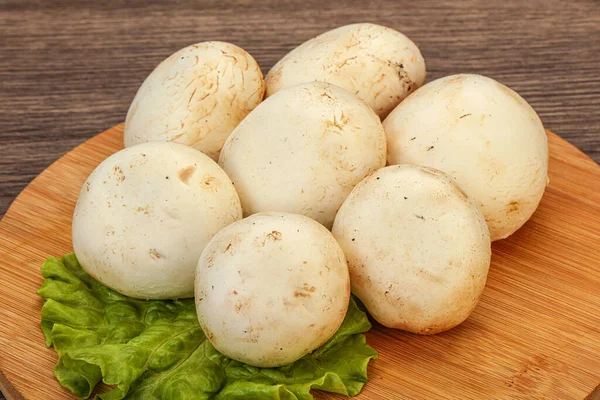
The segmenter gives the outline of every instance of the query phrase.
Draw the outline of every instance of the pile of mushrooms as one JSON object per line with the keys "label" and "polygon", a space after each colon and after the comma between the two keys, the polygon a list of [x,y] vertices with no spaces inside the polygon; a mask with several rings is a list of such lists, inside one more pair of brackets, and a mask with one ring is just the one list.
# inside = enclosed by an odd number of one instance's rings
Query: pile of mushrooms
{"label": "pile of mushrooms", "polygon": [[445,77],[425,84],[426,65],[417,46],[403,34],[386,27],[364,23],[340,27],[305,42],[281,59],[264,78],[257,62],[245,50],[225,42],[205,42],[186,47],[159,64],[141,86],[127,114],[124,136],[126,148],[107,158],[90,175],[81,190],[73,218],[73,247],[82,267],[95,279],[120,293],[140,299],[174,299],[195,296],[199,321],[209,341],[224,355],[252,365],[270,367],[291,363],[325,343],[338,329],[348,308],[350,290],[363,302],[372,317],[385,326],[422,334],[435,334],[460,324],[472,313],[484,289],[490,265],[491,241],[506,238],[522,226],[536,210],[547,184],[548,146],[543,124],[529,104],[514,91],[488,77],[465,74]]}

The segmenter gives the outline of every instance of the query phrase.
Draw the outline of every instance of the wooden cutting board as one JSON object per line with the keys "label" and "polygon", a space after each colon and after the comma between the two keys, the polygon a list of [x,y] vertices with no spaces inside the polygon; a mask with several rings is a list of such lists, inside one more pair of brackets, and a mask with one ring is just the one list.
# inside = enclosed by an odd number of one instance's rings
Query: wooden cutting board
{"label": "wooden cutting board", "polygon": [[[550,184],[536,213],[524,227],[508,239],[493,244],[492,264],[486,289],[475,312],[465,323],[450,331],[433,336],[419,336],[376,326],[367,335],[368,342],[379,351],[381,357],[370,365],[368,382],[358,399],[566,399],[600,398],[600,393],[590,394],[600,382],[600,167],[585,155],[552,133],[548,133],[550,150]],[[0,387],[9,400],[22,398],[34,400],[73,398],[54,378],[52,372],[57,357],[54,351],[46,348],[39,324],[42,302],[35,292],[42,282],[39,267],[46,257],[71,252],[71,216],[80,187],[93,168],[109,155],[122,148],[122,124],[93,138],[61,158],[41,174],[21,193],[0,223],[0,383]],[[318,398],[341,398],[337,396],[318,393]]]}

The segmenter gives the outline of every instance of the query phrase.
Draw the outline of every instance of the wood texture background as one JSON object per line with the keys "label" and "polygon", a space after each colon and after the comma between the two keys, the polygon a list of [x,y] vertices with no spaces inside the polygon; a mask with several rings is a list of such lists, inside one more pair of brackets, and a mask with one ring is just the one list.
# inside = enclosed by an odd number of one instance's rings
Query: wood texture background
{"label": "wood texture background", "polygon": [[418,44],[426,60],[429,80],[453,73],[468,72],[484,74],[499,80],[522,94],[539,113],[546,126],[581,149],[598,162],[600,157],[600,1],[594,0],[437,0],[329,1],[319,0],[285,1],[275,0],[191,1],[112,0],[107,2],[70,0],[0,0],[0,217],[26,184],[62,154],[101,131],[124,120],[128,106],[141,82],[161,60],[178,49],[192,43],[208,40],[230,41],[248,50],[266,71],[285,53],[301,42],[325,30],[344,24],[367,21],[383,24],[402,31]]}
{"label": "wood texture background", "polygon": [[[550,161],[549,170],[550,184],[538,209],[530,221],[510,238],[494,243],[491,269],[485,291],[473,315],[456,329],[433,336],[420,336],[375,325],[367,335],[368,342],[380,352],[380,357],[369,366],[370,381],[356,400],[397,400],[438,399],[442,400],[519,399],[573,400],[585,398],[600,382],[600,266],[600,166],[554,134],[549,134]],[[13,384],[8,386],[0,378],[0,387],[9,388],[7,394],[11,400],[23,399],[10,388],[14,388],[28,400],[72,399],[53,377],[52,369],[56,361],[56,352],[45,347],[39,323],[42,300],[33,294],[43,281],[38,268],[47,256],[71,252],[71,217],[81,185],[95,166],[122,146],[122,124],[95,137],[66,155],[37,177],[15,202],[0,224],[0,283],[0,340],[0,370]],[[342,396],[319,393],[318,399],[342,400]]]}

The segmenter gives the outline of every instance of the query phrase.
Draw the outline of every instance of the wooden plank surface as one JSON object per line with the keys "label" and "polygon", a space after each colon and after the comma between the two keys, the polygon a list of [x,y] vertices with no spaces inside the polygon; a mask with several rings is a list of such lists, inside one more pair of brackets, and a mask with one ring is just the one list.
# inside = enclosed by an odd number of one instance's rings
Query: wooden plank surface
{"label": "wooden plank surface", "polygon": [[420,1],[396,0],[297,1],[285,0],[180,0],[174,1],[140,0],[85,1],[75,0],[1,0],[0,5],[0,200],[0,217],[26,184],[52,162],[84,140],[124,120],[128,106],[142,81],[157,63],[178,49],[195,42],[218,39],[237,43],[255,56],[265,72],[288,51],[306,39],[339,25],[366,21],[384,24],[404,32],[420,46],[427,63],[429,80],[453,73],[470,72],[485,74],[500,80],[523,95],[539,113],[546,126],[580,148],[598,162],[600,156],[600,0],[425,0]]}
{"label": "wooden plank surface", "polygon": [[[551,183],[538,210],[524,227],[508,239],[493,243],[492,265],[487,285],[480,303],[471,317],[456,329],[434,336],[419,336],[376,326],[367,335],[368,342],[381,353],[369,370],[370,381],[358,399],[582,399],[591,393],[600,381],[600,166],[556,135],[549,133],[550,159],[549,174]],[[71,251],[71,216],[80,187],[91,170],[107,156],[122,147],[122,125],[101,134],[64,156],[41,174],[24,190],[0,223],[0,367],[8,381],[0,379],[0,383],[11,400],[23,398],[34,400],[71,398],[53,377],[52,371],[56,358],[54,351],[46,348],[39,326],[41,299],[34,293],[42,281],[38,268],[48,255],[60,255]],[[335,395],[320,394],[319,398],[341,398]]]}

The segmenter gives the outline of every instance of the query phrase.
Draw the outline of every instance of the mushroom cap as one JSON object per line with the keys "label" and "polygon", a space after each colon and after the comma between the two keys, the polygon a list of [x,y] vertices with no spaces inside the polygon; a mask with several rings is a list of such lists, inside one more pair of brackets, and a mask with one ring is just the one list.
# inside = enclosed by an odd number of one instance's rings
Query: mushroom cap
{"label": "mushroom cap", "polygon": [[346,254],[354,294],[359,297],[373,317],[385,326],[422,334],[432,334],[452,328],[462,322],[472,313],[485,286],[491,258],[491,244],[488,230],[482,215],[476,206],[446,174],[429,168],[411,165],[397,165],[381,169],[365,179],[352,191],[337,214],[332,232]]}
{"label": "mushroom cap", "polygon": [[254,366],[273,367],[292,363],[323,344],[332,337],[343,321],[349,304],[350,284],[347,265],[342,250],[329,231],[312,219],[300,215],[274,212],[256,214],[229,226],[217,234],[206,247],[198,263],[195,288],[196,306],[200,323],[208,339],[217,350],[229,357]]}
{"label": "mushroom cap", "polygon": [[281,91],[261,103],[232,133],[223,148],[219,163],[231,178],[239,193],[245,215],[268,211],[290,212],[308,216],[330,228],[339,207],[355,185],[368,174],[384,166],[386,153],[384,132],[379,118],[365,103],[344,89],[321,82],[311,82],[298,85]]}
{"label": "mushroom cap", "polygon": [[304,82],[321,81],[337,85],[355,94],[369,105],[382,119],[410,93],[424,84],[426,73],[425,62],[417,46],[407,37],[401,33],[386,27],[369,23],[358,23],[340,27],[324,33],[301,44],[275,64],[265,78],[267,95],[270,96],[282,89]]}
{"label": "mushroom cap", "polygon": [[149,141],[172,141],[188,145],[203,152],[216,161],[223,144],[231,132],[247,114],[262,101],[265,89],[262,73],[259,66],[252,56],[242,49],[230,43],[212,41],[191,45],[176,52],[159,64],[141,85],[129,109],[125,124],[124,142],[127,147]]}
{"label": "mushroom cap", "polygon": [[104,160],[92,173],[83,185],[75,209],[72,226],[74,251],[84,270],[101,283],[127,296],[145,299],[173,299],[193,296],[193,278],[198,259],[204,247],[219,230],[241,218],[242,214],[238,196],[231,182],[223,170],[212,160],[201,152],[181,144],[162,142],[150,142],[121,150]]}
{"label": "mushroom cap", "polygon": [[464,74],[445,77],[429,83],[404,100],[384,121],[384,127],[387,134],[388,164],[417,164],[439,169],[449,174],[481,209],[490,229],[492,240],[503,239],[515,232],[529,219],[538,206],[547,184],[548,154],[547,136],[539,118],[530,105],[514,91],[488,77]]}

